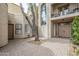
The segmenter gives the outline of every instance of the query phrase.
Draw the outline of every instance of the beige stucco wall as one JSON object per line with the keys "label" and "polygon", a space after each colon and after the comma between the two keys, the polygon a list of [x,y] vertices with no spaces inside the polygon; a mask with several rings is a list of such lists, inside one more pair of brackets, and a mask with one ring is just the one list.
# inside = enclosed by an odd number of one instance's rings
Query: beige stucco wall
{"label": "beige stucco wall", "polygon": [[20,7],[17,5],[12,3],[8,3],[8,12],[15,15],[22,15]]}
{"label": "beige stucco wall", "polygon": [[0,47],[6,45],[8,42],[8,6],[7,5],[3,3],[4,4],[0,3]]}

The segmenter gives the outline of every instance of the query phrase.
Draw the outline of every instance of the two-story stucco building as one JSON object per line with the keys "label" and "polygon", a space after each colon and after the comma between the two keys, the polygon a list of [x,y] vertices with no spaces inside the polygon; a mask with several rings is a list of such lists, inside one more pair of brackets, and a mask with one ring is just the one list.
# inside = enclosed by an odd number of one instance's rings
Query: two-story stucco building
{"label": "two-story stucco building", "polygon": [[40,5],[39,9],[40,7],[39,13],[40,11],[39,15],[40,13],[39,18],[39,23],[40,21],[39,26],[39,31],[40,29],[39,33],[40,31],[40,37],[42,33],[42,37],[52,38],[53,37],[62,37],[60,38],[64,37],[67,38],[71,37],[71,24],[73,20],[74,15],[75,16],[78,16],[79,14],[79,4],[77,3],[49,3],[51,4],[47,3],[48,4],[43,3],[45,4],[40,4]]}

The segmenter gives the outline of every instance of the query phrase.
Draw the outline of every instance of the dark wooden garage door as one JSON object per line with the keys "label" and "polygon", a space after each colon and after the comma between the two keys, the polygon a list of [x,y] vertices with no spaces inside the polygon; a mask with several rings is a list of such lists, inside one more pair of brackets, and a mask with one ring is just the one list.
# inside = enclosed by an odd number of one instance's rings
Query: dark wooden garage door
{"label": "dark wooden garage door", "polygon": [[59,36],[62,37],[71,37],[71,23],[60,23],[59,26]]}
{"label": "dark wooden garage door", "polygon": [[8,38],[10,39],[14,39],[14,25],[13,24],[9,24],[8,27]]}

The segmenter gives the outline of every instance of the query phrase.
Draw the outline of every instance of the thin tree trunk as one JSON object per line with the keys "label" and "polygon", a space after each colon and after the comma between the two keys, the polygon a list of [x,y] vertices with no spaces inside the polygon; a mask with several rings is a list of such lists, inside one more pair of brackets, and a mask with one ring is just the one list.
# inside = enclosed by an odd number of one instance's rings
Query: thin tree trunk
{"label": "thin tree trunk", "polygon": [[[39,33],[38,33],[38,11],[36,10],[36,5],[35,4],[32,4],[30,3],[31,6],[32,6],[31,9],[32,9],[31,11],[32,11],[32,14],[33,14],[33,20],[34,22],[33,22],[34,27],[33,28],[27,16],[25,15],[24,10],[23,11],[22,4],[20,2],[21,10],[22,10],[22,12],[25,18],[26,18],[33,31],[35,31],[33,32],[35,37],[35,41],[41,41],[39,40],[39,35],[38,35]],[[35,33],[34,32],[35,32]]]}
{"label": "thin tree trunk", "polygon": [[35,29],[36,29],[36,32],[35,41],[40,41],[39,38],[38,27],[37,25]]}
{"label": "thin tree trunk", "polygon": [[38,10],[35,4],[34,3],[33,9],[34,7],[35,17],[36,15],[35,20],[35,33],[36,33],[35,37],[35,41],[40,41],[39,38],[38,27]]}
{"label": "thin tree trunk", "polygon": [[36,5],[35,4],[31,4],[32,6],[32,10],[31,10],[33,15],[34,27],[35,37],[35,41],[41,41],[39,39],[38,26],[38,11],[36,9]]}
{"label": "thin tree trunk", "polygon": [[33,15],[33,24],[32,33],[34,37],[36,35],[35,32],[36,34],[35,29],[36,29],[35,26],[35,15],[32,3],[30,3],[32,15]]}
{"label": "thin tree trunk", "polygon": [[32,25],[27,16],[28,15],[25,15],[22,5],[22,3],[20,3],[21,10],[24,17],[25,17],[29,24],[32,29]]}

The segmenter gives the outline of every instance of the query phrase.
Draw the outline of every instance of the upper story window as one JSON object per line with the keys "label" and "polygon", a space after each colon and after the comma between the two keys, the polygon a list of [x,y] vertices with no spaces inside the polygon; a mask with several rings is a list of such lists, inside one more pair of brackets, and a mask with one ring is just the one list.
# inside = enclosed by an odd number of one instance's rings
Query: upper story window
{"label": "upper story window", "polygon": [[44,2],[41,6],[41,25],[45,25],[46,23],[46,4]]}

